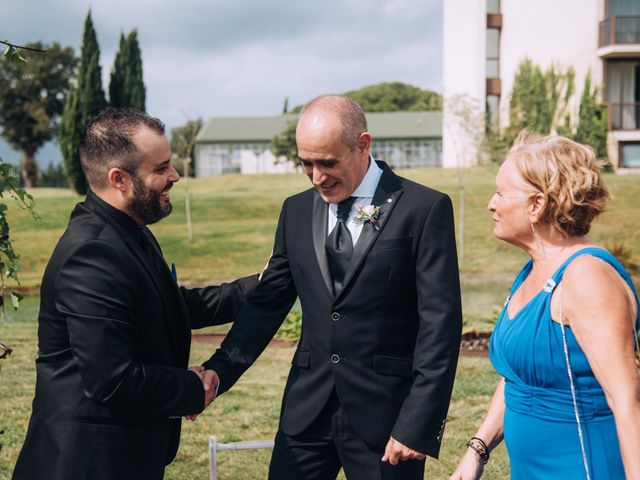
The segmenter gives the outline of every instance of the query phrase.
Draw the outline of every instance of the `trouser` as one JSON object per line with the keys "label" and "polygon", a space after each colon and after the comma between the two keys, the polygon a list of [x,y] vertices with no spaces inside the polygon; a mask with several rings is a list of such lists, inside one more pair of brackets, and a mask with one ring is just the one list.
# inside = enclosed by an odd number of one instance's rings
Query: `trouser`
{"label": "trouser", "polygon": [[352,427],[334,391],[316,420],[301,434],[293,436],[285,435],[280,429],[277,433],[269,471],[269,480],[334,480],[342,467],[348,480],[422,480],[424,476],[425,461],[410,460],[399,463],[395,466],[381,460],[384,452],[370,449]]}

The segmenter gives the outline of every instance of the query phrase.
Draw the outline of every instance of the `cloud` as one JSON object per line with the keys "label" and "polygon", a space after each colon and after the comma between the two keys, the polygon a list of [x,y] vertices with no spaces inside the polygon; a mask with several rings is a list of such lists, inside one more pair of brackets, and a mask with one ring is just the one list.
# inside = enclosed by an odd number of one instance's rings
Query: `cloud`
{"label": "cloud", "polygon": [[40,40],[74,46],[78,53],[86,14],[90,6],[101,49],[104,89],[108,87],[109,75],[121,32],[137,28],[142,51],[148,110],[172,127],[184,122],[185,118],[242,115],[274,115],[280,113],[285,96],[290,98],[289,106],[302,103],[320,93],[341,92],[384,81],[401,81],[441,91],[441,0],[333,0],[311,1],[289,0],[185,0],[178,2],[155,0],[114,0],[91,4],[84,0],[22,0],[3,3],[3,18],[12,20],[4,23],[0,35],[16,43]]}

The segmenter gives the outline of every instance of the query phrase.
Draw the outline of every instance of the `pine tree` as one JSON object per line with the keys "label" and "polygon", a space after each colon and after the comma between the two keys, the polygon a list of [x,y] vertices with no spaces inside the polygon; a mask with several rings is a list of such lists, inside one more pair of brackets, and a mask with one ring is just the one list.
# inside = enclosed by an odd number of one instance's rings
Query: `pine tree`
{"label": "pine tree", "polygon": [[109,89],[111,106],[116,107],[131,107],[145,112],[145,103],[146,91],[143,80],[141,52],[139,46],[137,38],[137,32],[134,30],[126,37],[121,33],[119,49],[116,55],[111,75]]}
{"label": "pine tree", "polygon": [[592,92],[591,79],[590,71],[586,77],[579,108],[579,122],[574,139],[578,142],[592,146],[598,159],[607,159],[607,135],[608,129],[606,111],[603,106],[598,103],[597,98],[597,87],[594,86]]}
{"label": "pine tree", "polygon": [[91,14],[89,10],[85,23],[81,56],[76,88],[68,94],[63,115],[60,143],[66,173],[74,189],[81,194],[85,194],[87,190],[87,182],[81,167],[79,153],[79,144],[85,127],[89,120],[96,115],[106,106],[106,102],[101,77],[101,68],[99,62],[100,53],[96,34],[91,18]]}

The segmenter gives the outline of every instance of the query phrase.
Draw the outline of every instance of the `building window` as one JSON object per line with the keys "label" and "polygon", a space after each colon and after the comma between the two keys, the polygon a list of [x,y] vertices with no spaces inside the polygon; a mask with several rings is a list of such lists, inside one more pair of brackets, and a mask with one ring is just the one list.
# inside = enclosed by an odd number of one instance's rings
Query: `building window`
{"label": "building window", "polygon": [[436,167],[442,166],[441,159],[441,151],[442,149],[441,140],[387,140],[379,141],[373,140],[371,151],[375,159],[385,161],[394,169],[399,168]]}
{"label": "building window", "polygon": [[607,16],[619,16],[640,15],[640,2],[637,0],[607,0]]}
{"label": "building window", "polygon": [[499,78],[499,54],[500,30],[496,28],[488,28],[486,35],[486,78]]}
{"label": "building window", "polygon": [[624,168],[640,168],[640,142],[625,142],[620,144],[621,159],[620,166]]}
{"label": "building window", "polygon": [[606,96],[609,106],[609,122],[613,130],[635,130],[640,128],[640,59],[610,60],[606,63],[606,86],[605,88]]}
{"label": "building window", "polygon": [[487,0],[487,14],[499,14],[500,12],[500,0]]}
{"label": "building window", "polygon": [[498,113],[500,96],[496,95],[487,95],[486,100],[486,119],[487,121],[486,126],[487,132],[490,127],[497,127],[499,119]]}

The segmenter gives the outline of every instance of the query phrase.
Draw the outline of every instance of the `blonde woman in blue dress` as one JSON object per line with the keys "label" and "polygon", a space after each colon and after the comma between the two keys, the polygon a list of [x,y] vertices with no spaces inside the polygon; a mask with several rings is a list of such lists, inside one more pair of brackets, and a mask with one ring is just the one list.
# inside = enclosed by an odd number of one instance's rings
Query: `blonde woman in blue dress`
{"label": "blonde woman in blue dress", "polygon": [[519,136],[498,173],[495,192],[488,205],[495,224],[494,233],[496,237],[524,250],[531,258],[516,277],[509,296],[491,337],[490,358],[501,378],[484,420],[475,434],[451,480],[479,479],[491,452],[504,438],[510,459],[511,478],[515,480],[558,479],[640,479],[640,385],[634,352],[639,324],[638,299],[631,278],[617,259],[587,237],[592,220],[603,211],[610,194],[603,182],[599,166],[591,149],[560,136],[530,137],[526,133]]}

